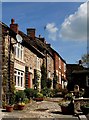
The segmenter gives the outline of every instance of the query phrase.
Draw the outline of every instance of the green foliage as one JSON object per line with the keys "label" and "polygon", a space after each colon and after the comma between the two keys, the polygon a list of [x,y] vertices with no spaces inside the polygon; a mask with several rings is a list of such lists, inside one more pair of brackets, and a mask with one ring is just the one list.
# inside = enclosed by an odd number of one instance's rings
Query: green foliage
{"label": "green foliage", "polygon": [[17,102],[23,102],[24,101],[26,96],[24,91],[17,91],[16,94],[15,98],[15,102],[19,103]]}
{"label": "green foliage", "polygon": [[44,64],[42,64],[41,69],[41,76],[42,74],[41,79],[41,89],[45,88],[47,85],[46,80],[47,82],[47,73],[46,68]]}
{"label": "green foliage", "polygon": [[65,99],[70,100],[74,99],[73,98],[73,94],[72,93],[68,93],[65,95]]}
{"label": "green foliage", "polygon": [[39,71],[35,69],[34,72],[34,85],[38,91],[39,82],[38,82],[40,78]]}
{"label": "green foliage", "polygon": [[43,98],[43,94],[39,92],[36,94],[36,98]]}
{"label": "green foliage", "polygon": [[68,90],[65,88],[66,89],[62,89],[62,95],[64,98],[67,93],[68,95]]}
{"label": "green foliage", "polygon": [[47,82],[47,88],[51,88],[52,82],[53,81],[49,78],[48,77],[46,84]]}
{"label": "green foliage", "polygon": [[29,103],[29,99],[26,97],[25,99],[24,97],[24,102],[25,104]]}
{"label": "green foliage", "polygon": [[89,54],[84,54],[84,56],[83,54],[81,58],[82,64],[82,65],[86,67],[86,66],[89,67],[88,64],[89,66]]}
{"label": "green foliage", "polygon": [[30,88],[26,88],[24,91],[28,99],[33,98],[34,94],[34,89]]}
{"label": "green foliage", "polygon": [[54,72],[53,84],[53,88],[56,89],[57,82],[58,80],[58,75],[57,77],[56,72]]}
{"label": "green foliage", "polygon": [[41,93],[44,95],[42,96],[51,97],[53,96],[52,90],[46,87],[47,88],[43,88],[41,91]]}

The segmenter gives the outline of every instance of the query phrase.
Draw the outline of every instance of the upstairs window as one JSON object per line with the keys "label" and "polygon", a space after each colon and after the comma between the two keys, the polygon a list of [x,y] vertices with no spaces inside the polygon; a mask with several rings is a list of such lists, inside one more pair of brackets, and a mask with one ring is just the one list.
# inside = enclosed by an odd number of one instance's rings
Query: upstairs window
{"label": "upstairs window", "polygon": [[21,46],[18,42],[15,46],[15,57],[18,59],[23,60],[23,49],[22,44]]}
{"label": "upstairs window", "polygon": [[61,59],[59,57],[59,67],[61,70]]}

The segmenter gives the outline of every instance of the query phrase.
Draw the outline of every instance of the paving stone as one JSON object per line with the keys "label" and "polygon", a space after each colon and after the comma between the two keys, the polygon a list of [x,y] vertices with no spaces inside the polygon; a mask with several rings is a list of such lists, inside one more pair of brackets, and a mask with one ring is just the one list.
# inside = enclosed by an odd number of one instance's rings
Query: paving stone
{"label": "paving stone", "polygon": [[78,120],[78,117],[77,117],[70,115],[62,115],[61,113],[61,109],[57,102],[47,101],[37,102],[33,101],[32,103],[28,104],[26,108],[24,110],[20,111],[15,110],[12,112],[5,112],[5,114],[3,118],[3,120]]}

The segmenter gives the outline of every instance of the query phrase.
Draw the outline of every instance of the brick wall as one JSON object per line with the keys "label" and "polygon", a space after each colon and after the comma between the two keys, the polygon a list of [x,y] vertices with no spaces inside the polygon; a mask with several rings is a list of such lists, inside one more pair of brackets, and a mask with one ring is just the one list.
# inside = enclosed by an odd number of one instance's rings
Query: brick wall
{"label": "brick wall", "polygon": [[[34,71],[36,69],[39,70],[39,72],[41,72],[39,69],[39,68],[37,68],[37,55],[35,54],[31,51],[29,49],[26,48],[24,48],[24,61],[25,61],[25,66],[28,67],[28,71],[30,73],[30,76],[29,77],[30,77],[30,82],[32,83],[29,85],[32,88],[35,86],[33,85],[33,79],[34,79]],[[42,64],[43,63],[43,59],[42,58],[39,58],[39,62],[40,62],[40,67]],[[42,77],[40,76],[40,77]],[[40,83],[40,84],[42,84]],[[40,85],[39,86],[40,87]],[[29,79],[29,78],[28,78]],[[40,81],[39,81],[40,82]],[[27,84],[27,83],[26,83]]]}
{"label": "brick wall", "polygon": [[50,78],[53,79],[53,76],[52,76],[54,72],[54,62],[51,56],[49,55],[47,55],[47,72],[50,72],[51,75]]}

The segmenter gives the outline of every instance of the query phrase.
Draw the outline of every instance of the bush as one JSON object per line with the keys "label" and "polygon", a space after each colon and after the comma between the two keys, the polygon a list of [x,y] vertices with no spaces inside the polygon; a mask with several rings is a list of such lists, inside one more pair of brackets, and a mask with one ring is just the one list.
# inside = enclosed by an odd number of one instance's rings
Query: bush
{"label": "bush", "polygon": [[38,92],[36,96],[36,98],[43,98],[43,94],[39,92]]}
{"label": "bush", "polygon": [[28,99],[33,98],[35,93],[34,91],[36,91],[34,89],[30,88],[26,88],[24,91]]}
{"label": "bush", "polygon": [[16,103],[21,102],[23,102],[24,101],[26,96],[24,91],[18,91],[16,92],[15,101]]}
{"label": "bush", "polygon": [[53,96],[52,90],[47,88],[43,88],[41,91],[41,93],[44,95],[42,96],[51,97]]}
{"label": "bush", "polygon": [[73,98],[73,94],[72,93],[68,93],[65,95],[65,99],[70,100],[74,99]]}
{"label": "bush", "polygon": [[26,88],[24,91],[28,99],[35,98],[37,96],[38,90],[35,90],[31,88]]}

